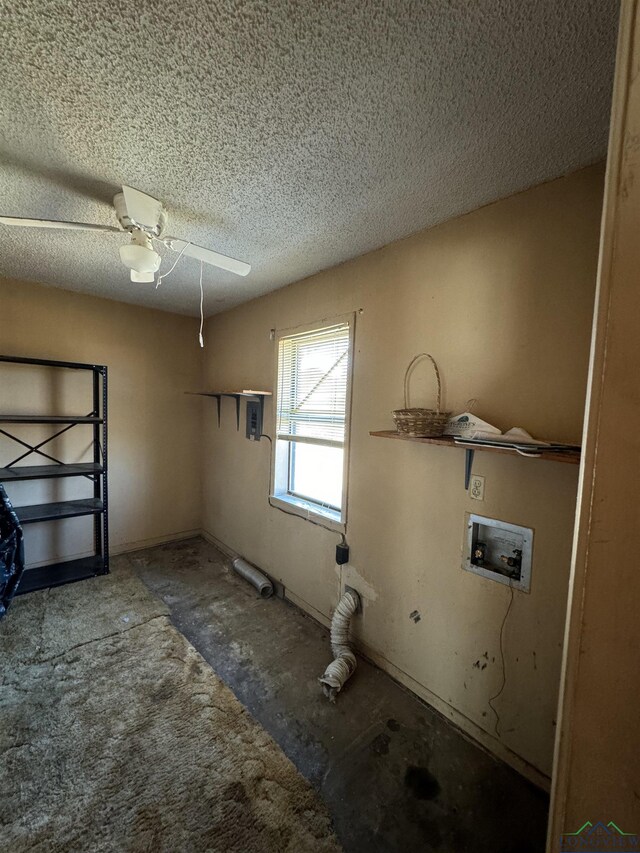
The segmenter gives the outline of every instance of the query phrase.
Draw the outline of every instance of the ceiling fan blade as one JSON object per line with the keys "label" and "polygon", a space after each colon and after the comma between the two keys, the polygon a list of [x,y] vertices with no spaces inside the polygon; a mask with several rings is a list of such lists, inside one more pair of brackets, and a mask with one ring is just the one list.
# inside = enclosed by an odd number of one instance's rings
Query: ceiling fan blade
{"label": "ceiling fan blade", "polygon": [[164,244],[176,252],[181,252],[186,255],[231,272],[241,276],[245,276],[250,272],[251,268],[250,264],[234,259],[216,252],[179,239],[169,237],[163,240]]}
{"label": "ceiling fan blade", "polygon": [[123,186],[122,191],[126,208],[127,215],[133,224],[147,230],[158,232],[158,224],[161,220],[164,214],[164,207],[160,201],[132,187]]}
{"label": "ceiling fan blade", "polygon": [[25,217],[16,217],[0,216],[0,223],[10,225],[28,227],[58,229],[92,231],[101,231],[121,233],[121,229],[117,227],[97,224],[71,222],[52,220],[24,218]]}

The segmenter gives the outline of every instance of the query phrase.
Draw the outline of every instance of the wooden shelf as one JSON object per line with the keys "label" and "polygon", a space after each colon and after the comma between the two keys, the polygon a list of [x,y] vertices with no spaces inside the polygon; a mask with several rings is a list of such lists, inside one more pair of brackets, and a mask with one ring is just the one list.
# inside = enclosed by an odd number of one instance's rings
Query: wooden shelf
{"label": "wooden shelf", "polygon": [[264,391],[250,391],[245,390],[241,391],[223,391],[201,392],[185,392],[193,395],[215,397],[219,397],[224,396],[236,398],[236,397],[255,398],[270,396],[272,396],[272,392]]}
{"label": "wooden shelf", "polygon": [[466,451],[465,469],[465,489],[468,489],[475,451],[489,452],[503,454],[536,460],[552,461],[568,464],[579,464],[581,456],[581,450],[532,450],[532,455],[522,453],[513,448],[505,447],[496,447],[477,444],[472,445],[457,443],[452,436],[443,436],[435,438],[409,436],[393,430],[371,431],[369,436],[386,438],[461,449]]}
{"label": "wooden shelf", "polygon": [[482,451],[521,456],[528,458],[560,462],[571,464],[579,464],[581,456],[580,450],[570,451],[566,450],[560,451],[551,450],[537,451],[532,450],[533,456],[525,455],[512,448],[499,448],[491,446],[477,445],[470,446],[456,442],[451,436],[444,436],[436,438],[417,437],[400,434],[392,430],[387,431],[373,431],[368,434],[372,436],[437,445],[475,451]]}

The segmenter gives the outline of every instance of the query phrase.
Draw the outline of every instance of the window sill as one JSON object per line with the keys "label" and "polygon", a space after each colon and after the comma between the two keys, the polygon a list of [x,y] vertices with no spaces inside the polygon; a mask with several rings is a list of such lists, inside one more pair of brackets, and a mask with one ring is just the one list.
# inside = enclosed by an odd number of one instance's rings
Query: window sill
{"label": "window sill", "polygon": [[270,503],[276,507],[307,520],[321,524],[330,529],[340,533],[344,533],[346,528],[345,523],[341,520],[340,513],[334,510],[323,508],[312,502],[308,501],[286,494],[270,495]]}

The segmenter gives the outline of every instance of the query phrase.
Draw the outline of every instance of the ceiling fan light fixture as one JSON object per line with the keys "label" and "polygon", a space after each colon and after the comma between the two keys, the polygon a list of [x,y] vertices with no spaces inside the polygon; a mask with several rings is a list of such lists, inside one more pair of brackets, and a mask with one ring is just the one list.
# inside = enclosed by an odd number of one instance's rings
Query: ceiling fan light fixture
{"label": "ceiling fan light fixture", "polygon": [[130,272],[130,278],[132,282],[139,283],[154,283],[154,272],[138,272],[132,269]]}
{"label": "ceiling fan light fixture", "polygon": [[151,274],[153,281],[153,274],[158,270],[161,260],[160,255],[151,248],[136,243],[132,243],[120,247],[120,257],[123,264],[133,272],[140,274]]}

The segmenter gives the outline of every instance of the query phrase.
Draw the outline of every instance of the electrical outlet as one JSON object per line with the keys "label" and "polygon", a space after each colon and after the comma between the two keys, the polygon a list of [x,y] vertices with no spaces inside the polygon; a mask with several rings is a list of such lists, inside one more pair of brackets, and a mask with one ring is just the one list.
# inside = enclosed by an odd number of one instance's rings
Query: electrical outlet
{"label": "electrical outlet", "polygon": [[484,501],[485,477],[478,475],[472,475],[469,486],[469,494],[470,498],[479,501]]}

